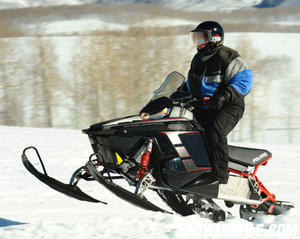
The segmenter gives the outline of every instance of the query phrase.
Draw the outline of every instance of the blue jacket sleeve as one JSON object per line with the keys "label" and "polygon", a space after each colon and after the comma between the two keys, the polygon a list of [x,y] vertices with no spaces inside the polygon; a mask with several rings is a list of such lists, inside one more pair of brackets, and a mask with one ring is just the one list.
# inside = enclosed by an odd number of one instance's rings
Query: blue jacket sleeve
{"label": "blue jacket sleeve", "polygon": [[237,100],[239,98],[245,96],[250,92],[252,85],[253,79],[253,75],[251,70],[249,69],[244,61],[241,57],[237,57],[230,63],[226,71],[226,73],[225,77],[229,83],[224,92],[226,99],[227,102],[233,102]]}

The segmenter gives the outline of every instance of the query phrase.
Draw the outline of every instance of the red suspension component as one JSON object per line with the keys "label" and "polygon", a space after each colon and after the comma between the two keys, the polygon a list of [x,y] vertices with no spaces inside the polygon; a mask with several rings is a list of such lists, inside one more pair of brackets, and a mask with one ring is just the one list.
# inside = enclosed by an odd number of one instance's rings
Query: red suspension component
{"label": "red suspension component", "polygon": [[151,139],[149,139],[147,143],[147,145],[145,151],[141,157],[140,168],[139,167],[138,178],[140,179],[144,177],[147,173],[149,164],[150,155],[152,151],[153,140]]}

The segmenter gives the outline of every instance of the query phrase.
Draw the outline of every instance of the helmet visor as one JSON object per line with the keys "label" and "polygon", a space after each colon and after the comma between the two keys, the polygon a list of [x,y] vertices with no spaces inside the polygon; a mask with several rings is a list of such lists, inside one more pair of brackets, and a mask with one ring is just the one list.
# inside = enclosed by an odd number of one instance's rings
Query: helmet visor
{"label": "helmet visor", "polygon": [[208,35],[204,32],[190,32],[191,37],[194,44],[198,47],[208,42]]}

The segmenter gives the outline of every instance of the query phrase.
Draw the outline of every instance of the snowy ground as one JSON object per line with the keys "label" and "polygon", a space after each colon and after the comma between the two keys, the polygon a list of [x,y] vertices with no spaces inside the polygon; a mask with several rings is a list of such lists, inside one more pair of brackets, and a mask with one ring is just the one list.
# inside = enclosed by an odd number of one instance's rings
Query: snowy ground
{"label": "snowy ground", "polygon": [[[73,20],[57,21],[50,23],[43,24],[39,27],[44,34],[49,35],[54,34],[52,35],[59,34],[70,34],[83,33],[95,31],[123,30],[127,30],[131,27],[140,27],[141,25],[147,27],[155,27],[153,26],[162,27],[180,26],[191,25],[197,25],[199,22],[185,20],[180,18],[176,19],[161,18],[155,19],[142,20],[137,23],[132,24],[122,23],[115,23],[107,22],[104,18],[98,17],[94,17],[96,18]],[[34,29],[35,25],[32,25],[31,28]]]}
{"label": "snowy ground", "polygon": [[[99,183],[81,183],[80,187],[93,196],[110,204],[106,205],[89,203],[74,200],[56,192],[40,182],[26,171],[21,161],[21,153],[24,146],[33,145],[38,147],[48,170],[48,174],[67,183],[72,172],[86,162],[91,150],[87,136],[78,131],[72,130],[25,128],[0,126],[0,132],[2,136],[0,141],[1,169],[0,180],[1,184],[0,199],[0,239],[21,238],[60,238],[110,238],[181,238],[246,238],[260,237],[269,238],[299,238],[300,230],[295,231],[300,224],[300,217],[297,212],[297,208],[300,204],[300,186],[298,178],[300,151],[299,146],[287,145],[271,145],[247,144],[247,146],[265,148],[273,152],[273,157],[267,167],[261,169],[258,175],[271,192],[275,193],[280,200],[288,200],[295,203],[296,209],[290,211],[287,215],[275,217],[267,216],[256,222],[252,223],[239,219],[237,206],[230,210],[236,217],[224,223],[213,224],[210,220],[197,216],[183,217],[179,215],[167,215],[142,210],[122,201],[106,190]],[[168,208],[153,193],[146,195],[158,205]],[[249,229],[247,233],[239,234],[238,230],[245,230]],[[283,234],[275,234],[281,230]],[[280,229],[274,232],[270,229]],[[230,237],[227,230],[231,230]],[[212,236],[206,233],[214,233]],[[222,230],[222,234],[217,233]]]}

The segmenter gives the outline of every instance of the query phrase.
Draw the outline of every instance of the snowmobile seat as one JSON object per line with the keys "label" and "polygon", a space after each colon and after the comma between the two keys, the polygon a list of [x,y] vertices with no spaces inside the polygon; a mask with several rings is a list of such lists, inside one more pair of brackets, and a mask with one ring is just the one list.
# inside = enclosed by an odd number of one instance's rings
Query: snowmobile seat
{"label": "snowmobile seat", "polygon": [[251,166],[251,167],[255,166],[264,161],[272,156],[272,155],[269,151],[262,149],[249,148],[234,146],[228,145],[229,151],[229,161],[246,166]]}
{"label": "snowmobile seat", "polygon": [[243,165],[230,161],[229,160],[228,167],[230,169],[231,169],[241,172],[246,172],[248,170],[248,166]]}

